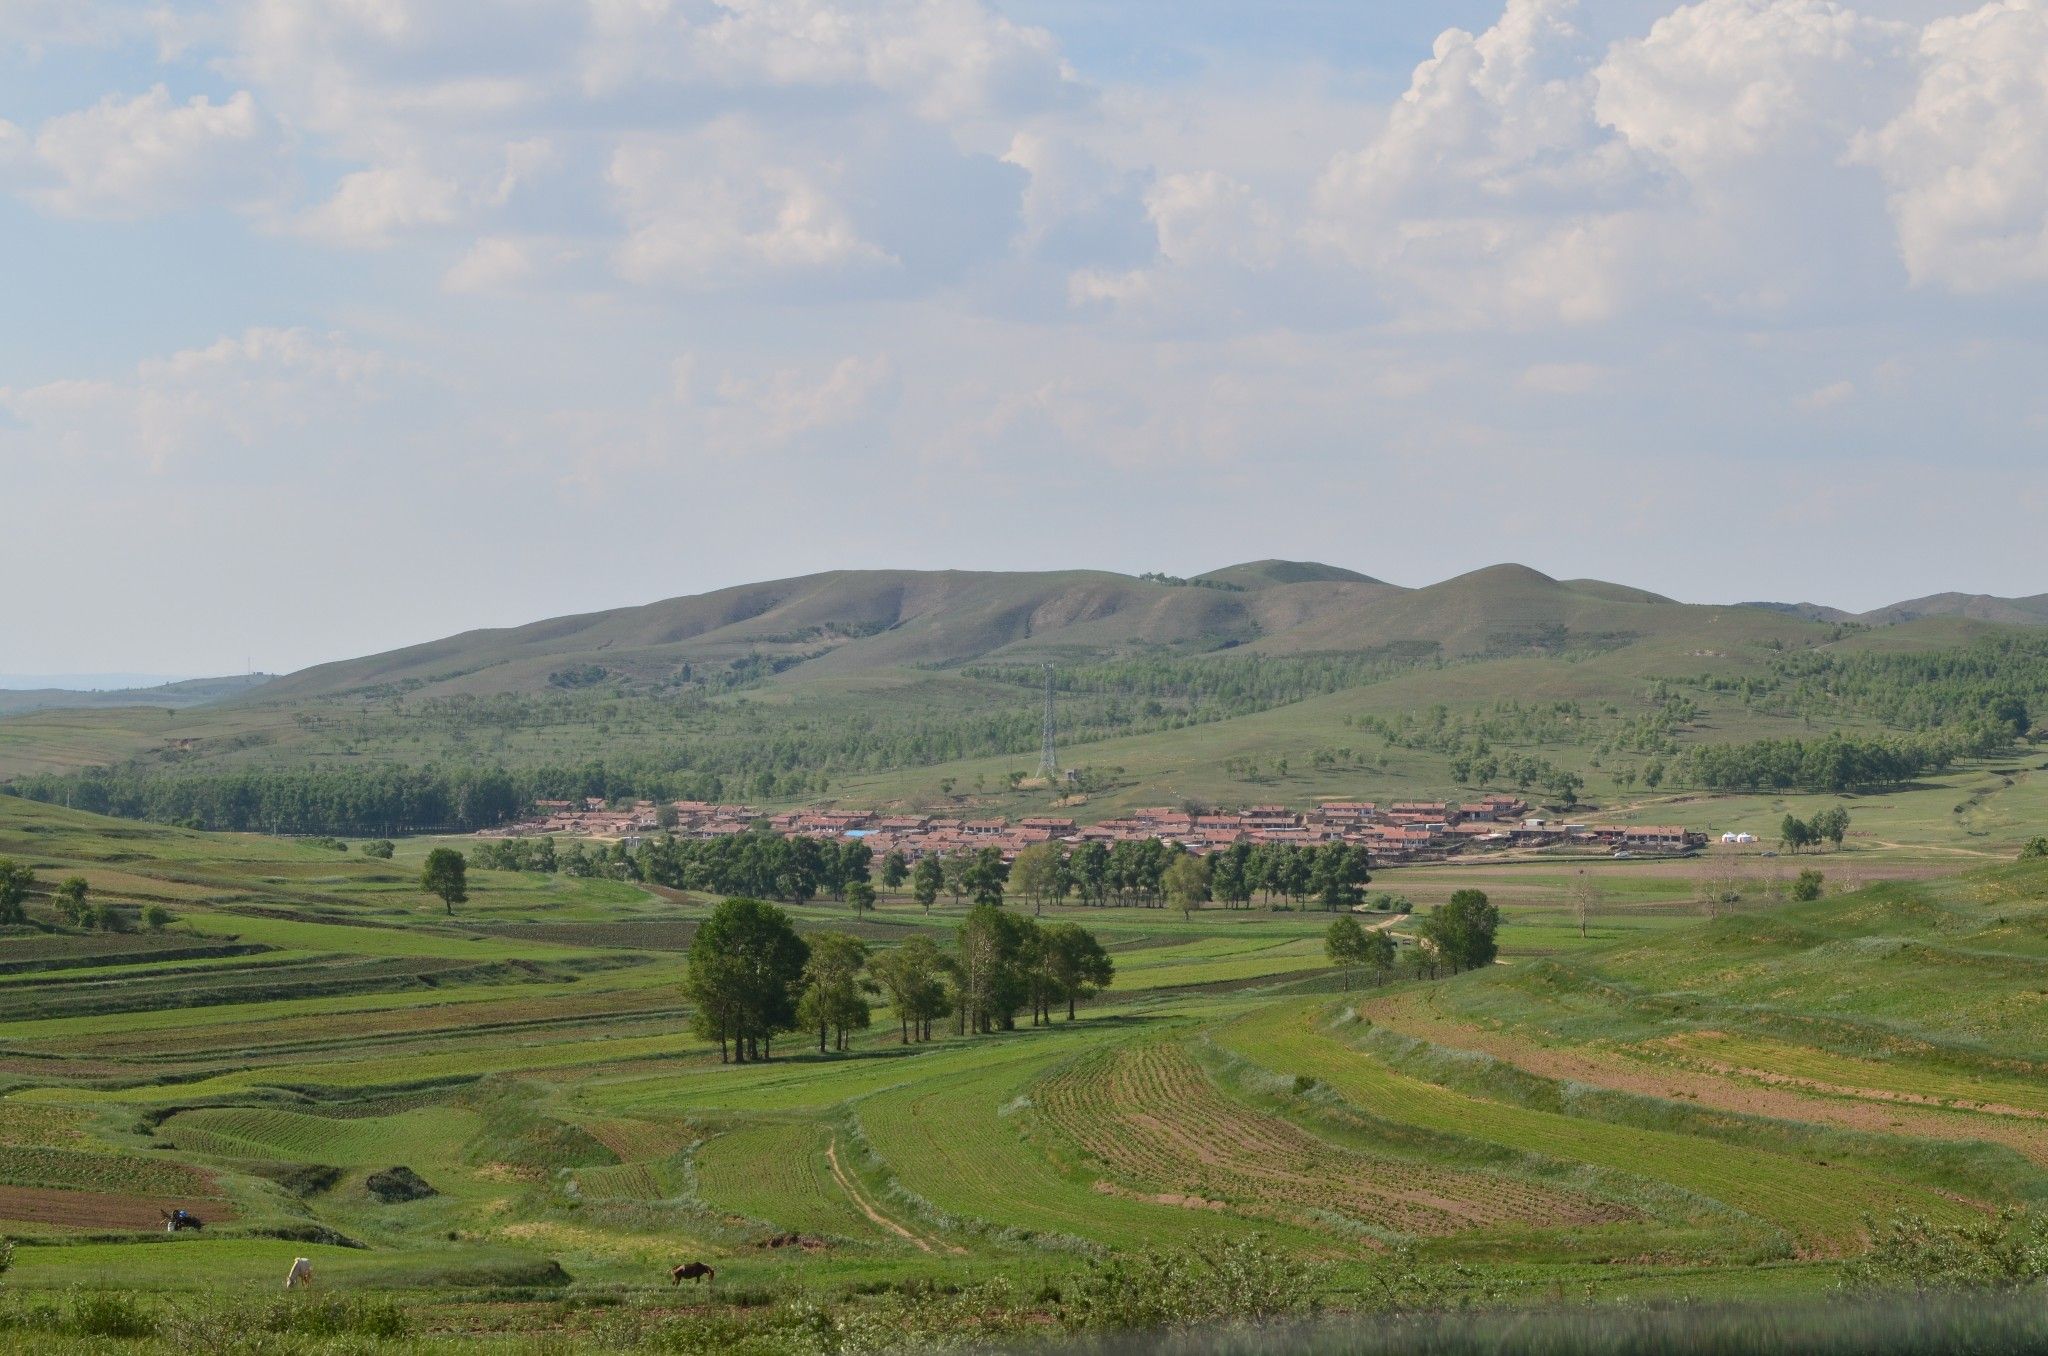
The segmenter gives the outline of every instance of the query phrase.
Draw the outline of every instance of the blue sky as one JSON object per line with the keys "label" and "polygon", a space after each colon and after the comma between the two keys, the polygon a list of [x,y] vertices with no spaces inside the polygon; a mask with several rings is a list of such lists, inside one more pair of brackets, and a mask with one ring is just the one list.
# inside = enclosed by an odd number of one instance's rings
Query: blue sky
{"label": "blue sky", "polygon": [[502,0],[233,0],[219,5],[0,0],[0,473],[16,589],[0,639],[0,672],[280,670],[460,631],[840,566],[1197,570],[1262,556],[1323,559],[1415,585],[1506,559],[1705,601],[1801,597],[1857,609],[1943,588],[2031,594],[2048,588],[2048,390],[2048,0],[1496,0],[1106,4],[1069,0]]}

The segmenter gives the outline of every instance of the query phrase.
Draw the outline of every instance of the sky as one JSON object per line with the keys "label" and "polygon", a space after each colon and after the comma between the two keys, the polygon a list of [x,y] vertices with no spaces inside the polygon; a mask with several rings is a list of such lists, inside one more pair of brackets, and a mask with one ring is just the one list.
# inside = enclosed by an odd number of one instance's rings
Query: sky
{"label": "sky", "polygon": [[511,0],[456,6],[436,0],[0,0],[0,500],[6,519],[0,672],[278,672],[454,633],[835,568],[1108,569],[1186,574],[1259,557],[1322,560],[1414,586],[1506,560],[1702,601],[1811,600],[1858,610],[1943,589],[2033,595],[2048,577],[2048,0],[1268,0]]}

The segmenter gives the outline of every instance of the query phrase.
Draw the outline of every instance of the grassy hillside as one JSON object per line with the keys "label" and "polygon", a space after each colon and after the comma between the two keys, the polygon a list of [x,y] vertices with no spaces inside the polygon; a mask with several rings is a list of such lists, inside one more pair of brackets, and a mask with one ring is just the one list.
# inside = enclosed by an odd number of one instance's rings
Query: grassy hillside
{"label": "grassy hillside", "polygon": [[[687,1028],[679,956],[710,901],[614,882],[479,871],[456,918],[414,888],[424,841],[384,863],[328,846],[137,825],[0,797],[0,850],[50,881],[78,872],[100,899],[173,911],[165,931],[109,934],[65,929],[39,892],[0,965],[0,1231],[19,1241],[9,1285],[32,1294],[109,1286],[232,1294],[274,1286],[291,1255],[313,1256],[324,1287],[350,1295],[404,1286],[427,1324],[466,1330],[485,1295],[498,1305],[491,1327],[569,1327],[610,1306],[652,1304],[679,1256],[713,1260],[723,1287],[760,1294],[800,1285],[835,1302],[924,1278],[1055,1286],[1103,1255],[1169,1238],[1249,1240],[1329,1265],[1328,1296],[1342,1306],[1383,1281],[1389,1244],[1460,1289],[1518,1299],[1817,1292],[1867,1243],[1866,1217],[1900,1210],[1955,1221],[2010,1203],[2048,1204],[2048,1105],[2039,1039],[2048,972],[2048,864],[1939,875],[1937,862],[1862,843],[1815,860],[1834,882],[1879,882],[1793,905],[1753,858],[1437,867],[1382,872],[1374,885],[1428,908],[1456,887],[1485,887],[1503,907],[1503,965],[1464,975],[1342,992],[1320,953],[1326,913],[1062,908],[1110,946],[1119,980],[1073,1024],[901,1048],[886,1010],[846,1055],[818,1057],[796,1039],[773,1064],[727,1067]],[[949,947],[958,911],[887,899],[860,922],[829,902],[792,910],[801,928],[852,930],[880,947],[922,932]],[[438,1194],[394,1205],[369,1191],[369,1175],[403,1164]],[[155,1212],[178,1204],[208,1219],[202,1235],[154,1233]]]}

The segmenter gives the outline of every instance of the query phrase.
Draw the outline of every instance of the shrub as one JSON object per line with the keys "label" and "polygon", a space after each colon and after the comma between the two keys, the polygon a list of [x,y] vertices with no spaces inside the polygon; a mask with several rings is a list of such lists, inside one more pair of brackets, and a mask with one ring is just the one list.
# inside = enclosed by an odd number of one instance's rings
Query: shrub
{"label": "shrub", "polygon": [[148,1338],[157,1331],[155,1316],[130,1296],[105,1291],[74,1292],[64,1324],[68,1331],[79,1336],[131,1339]]}
{"label": "shrub", "polygon": [[429,1183],[408,1167],[399,1165],[369,1175],[365,1181],[366,1190],[383,1204],[394,1204],[429,1198],[440,1194]]}
{"label": "shrub", "polygon": [[1181,1327],[1224,1320],[1266,1318],[1311,1310],[1322,1269],[1269,1250],[1258,1236],[1232,1244],[1172,1250],[1151,1249],[1095,1262],[1062,1293],[1062,1317],[1078,1327],[1121,1329]]}
{"label": "shrub", "polygon": [[1795,901],[1808,902],[1818,900],[1821,896],[1825,877],[1820,871],[1809,868],[1801,871],[1792,886],[1791,895]]}
{"label": "shrub", "polygon": [[391,1301],[368,1296],[350,1296],[288,1301],[275,1304],[263,1317],[261,1324],[264,1331],[308,1337],[363,1337],[394,1340],[412,1335],[412,1321],[404,1309]]}
{"label": "shrub", "polygon": [[2023,1285],[2048,1278],[2048,1219],[2009,1207],[1995,1217],[1949,1226],[1937,1225],[1918,1215],[1902,1214],[1890,1219],[1881,1234],[1873,1224],[1874,1248],[1845,1268],[1842,1286],[1860,1290],[1946,1290]]}
{"label": "shrub", "polygon": [[2036,836],[2025,845],[2020,854],[2020,860],[2048,859],[2048,836]]}

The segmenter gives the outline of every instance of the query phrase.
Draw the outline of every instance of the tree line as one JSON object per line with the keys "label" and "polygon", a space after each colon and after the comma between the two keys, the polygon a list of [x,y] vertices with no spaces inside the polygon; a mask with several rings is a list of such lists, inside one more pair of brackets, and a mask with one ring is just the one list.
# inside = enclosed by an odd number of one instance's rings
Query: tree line
{"label": "tree line", "polygon": [[[904,890],[928,911],[945,895],[957,904],[1002,904],[1008,897],[1063,904],[1193,908],[1209,902],[1249,908],[1255,899],[1301,907],[1312,900],[1331,910],[1359,903],[1370,880],[1368,850],[1348,844],[1236,844],[1201,858],[1164,839],[1074,844],[1051,842],[1029,845],[1008,862],[995,846],[922,856],[913,864],[900,852],[890,852],[878,866],[883,889]],[[700,840],[653,834],[634,847],[573,842],[563,849],[549,836],[486,840],[469,849],[469,860],[479,868],[533,871],[647,882],[677,889],[799,903],[823,896],[869,908],[875,898],[875,852],[862,840],[784,836],[759,826],[744,833]]]}
{"label": "tree line", "polygon": [[1048,1024],[1059,1006],[1072,1021],[1080,1002],[1114,983],[1115,964],[1092,934],[1072,923],[1047,924],[988,905],[978,905],[961,921],[951,952],[922,935],[877,953],[858,937],[830,931],[801,937],[783,909],[755,898],[729,898],[714,909],[692,939],[683,984],[697,1035],[718,1042],[722,1063],[771,1059],[776,1036],[799,1031],[815,1032],[819,1053],[848,1049],[850,1034],[872,1026],[873,998],[886,996],[897,1018],[899,1042],[930,1041],[934,1023],[951,1015],[957,1035],[1013,1030],[1027,1011],[1032,1025]]}

